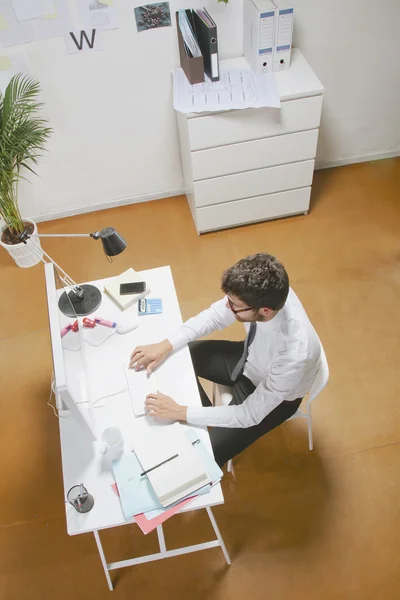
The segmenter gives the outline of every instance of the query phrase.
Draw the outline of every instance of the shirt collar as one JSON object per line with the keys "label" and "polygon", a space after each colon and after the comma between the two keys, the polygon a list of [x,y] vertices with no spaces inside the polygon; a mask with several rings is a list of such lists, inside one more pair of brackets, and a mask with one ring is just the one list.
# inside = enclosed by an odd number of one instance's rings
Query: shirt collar
{"label": "shirt collar", "polygon": [[264,322],[257,322],[257,330],[258,328],[264,332],[267,332],[272,331],[279,328],[281,325],[284,319],[284,310],[282,309],[278,311],[278,312],[273,318],[268,321]]}

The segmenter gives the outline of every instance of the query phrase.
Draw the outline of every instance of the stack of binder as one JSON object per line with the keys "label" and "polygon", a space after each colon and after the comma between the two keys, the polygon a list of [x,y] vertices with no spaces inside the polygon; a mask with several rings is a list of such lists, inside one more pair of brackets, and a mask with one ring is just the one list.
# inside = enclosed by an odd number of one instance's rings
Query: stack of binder
{"label": "stack of binder", "polygon": [[[139,515],[137,522],[146,534],[151,529],[151,524],[145,521],[156,519],[166,520],[199,495],[207,494],[215,484],[219,482],[223,473],[194,430],[186,430],[178,423],[157,429],[150,430],[143,435],[137,436],[134,443],[134,452],[112,462],[116,486],[115,490],[119,496],[122,510],[126,519]],[[148,531],[144,531],[143,525]]]}
{"label": "stack of binder", "polygon": [[290,65],[294,16],[294,9],[283,0],[244,0],[243,4],[244,44],[244,56],[255,73],[260,74],[287,69]]}
{"label": "stack of binder", "polygon": [[190,84],[203,83],[205,73],[211,81],[219,81],[218,47],[217,28],[215,23],[205,8],[194,10],[190,9],[184,10],[179,10],[176,14],[178,41],[181,66]]}

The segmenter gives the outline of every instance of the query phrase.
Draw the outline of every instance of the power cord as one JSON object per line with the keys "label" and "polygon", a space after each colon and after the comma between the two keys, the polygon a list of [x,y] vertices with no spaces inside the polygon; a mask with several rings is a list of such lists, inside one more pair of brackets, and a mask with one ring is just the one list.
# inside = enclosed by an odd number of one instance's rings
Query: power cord
{"label": "power cord", "polygon": [[55,416],[60,419],[64,419],[66,418],[61,415],[60,415],[58,411],[53,405],[51,402],[53,394],[56,399],[56,392],[54,388],[55,383],[54,372],[53,370],[51,378],[50,394],[49,398],[47,402],[47,405],[51,407]]}
{"label": "power cord", "polygon": [[117,395],[119,395],[126,392],[127,391],[129,391],[129,388],[125,388],[123,389],[118,391],[111,394],[108,394],[102,397],[98,398],[92,402],[92,407],[94,407],[99,401],[107,399]]}

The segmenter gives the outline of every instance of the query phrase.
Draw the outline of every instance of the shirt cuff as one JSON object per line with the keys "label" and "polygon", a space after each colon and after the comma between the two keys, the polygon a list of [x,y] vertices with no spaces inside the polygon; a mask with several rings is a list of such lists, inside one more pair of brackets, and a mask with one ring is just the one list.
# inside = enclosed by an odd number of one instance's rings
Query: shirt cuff
{"label": "shirt cuff", "polygon": [[184,334],[184,333],[179,330],[178,330],[173,333],[173,334],[168,336],[168,340],[171,344],[174,350],[175,350],[187,344],[187,340],[185,335]]}
{"label": "shirt cuff", "polygon": [[187,409],[186,419],[189,424],[201,426],[206,425],[206,418],[205,411],[206,411],[213,407],[205,407],[189,406]]}

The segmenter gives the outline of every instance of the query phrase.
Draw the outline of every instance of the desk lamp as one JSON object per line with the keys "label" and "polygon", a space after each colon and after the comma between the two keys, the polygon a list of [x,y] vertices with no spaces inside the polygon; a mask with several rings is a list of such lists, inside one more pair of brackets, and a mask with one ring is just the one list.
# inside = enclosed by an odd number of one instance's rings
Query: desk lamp
{"label": "desk lamp", "polygon": [[[98,231],[88,234],[30,234],[25,230],[20,236],[20,241],[26,244],[29,238],[30,242],[29,245],[34,253],[46,264],[50,261],[56,267],[64,284],[73,288],[68,293],[64,292],[59,299],[59,310],[68,317],[83,316],[93,313],[100,306],[102,299],[101,291],[95,286],[88,284],[78,285],[39,245],[34,242],[33,237],[90,237],[96,240],[100,239],[102,243],[104,252],[106,256],[110,257],[118,255],[126,248],[127,244],[123,237],[113,227],[108,227]],[[42,257],[45,256],[47,260]]]}

